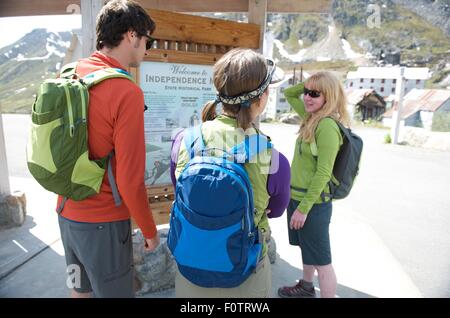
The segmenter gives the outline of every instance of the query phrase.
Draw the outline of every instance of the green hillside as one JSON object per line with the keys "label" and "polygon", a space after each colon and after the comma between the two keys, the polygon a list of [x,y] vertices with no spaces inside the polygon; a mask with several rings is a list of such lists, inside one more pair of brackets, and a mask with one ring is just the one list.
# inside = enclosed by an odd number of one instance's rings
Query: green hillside
{"label": "green hillside", "polygon": [[[439,28],[431,24],[421,17],[402,6],[397,5],[391,0],[378,1],[380,16],[380,26],[371,28],[368,25],[368,20],[375,11],[368,9],[368,0],[334,0],[332,6],[332,15],[316,14],[287,15],[283,20],[276,14],[272,19],[271,24],[268,28],[275,36],[279,40],[284,43],[284,47],[288,53],[293,54],[308,47],[326,37],[328,25],[333,21],[340,32],[341,36],[349,42],[353,51],[364,54],[369,51],[375,58],[381,51],[385,53],[391,51],[401,52],[401,62],[409,66],[426,66],[435,71],[434,81],[444,77],[446,70],[437,69],[437,64],[445,64],[450,52],[450,38]],[[356,68],[352,61],[310,62],[301,63],[304,69],[314,70],[323,69],[331,69],[343,72]],[[282,56],[275,46],[274,51],[274,57],[280,61],[280,65],[286,69],[292,69],[296,64]],[[303,48],[298,44],[299,38],[303,43]],[[435,86],[430,80],[430,87]],[[368,64],[376,62],[367,60]]]}
{"label": "green hillside", "polygon": [[366,49],[375,53],[383,48],[384,51],[393,50],[401,51],[402,55],[402,61],[412,65],[425,65],[431,67],[439,61],[443,59],[450,49],[450,38],[446,36],[442,30],[432,25],[411,11],[402,7],[389,3],[380,10],[381,16],[379,28],[375,27],[369,28],[367,24],[367,18],[372,14],[364,11],[361,13],[360,1],[341,1],[341,5],[334,8],[334,19],[338,26],[342,31],[342,35],[355,47]]}
{"label": "green hillside", "polygon": [[6,80],[0,79],[1,86],[0,95],[0,101],[1,111],[4,113],[30,113],[32,105],[35,99],[35,95],[41,82],[46,78],[54,78],[57,74],[54,72],[49,72],[49,69],[53,67],[55,63],[52,61],[44,61],[39,60],[35,61],[25,61],[21,62],[11,61],[0,66],[0,74],[7,74],[9,75]]}
{"label": "green hillside", "polygon": [[71,36],[71,32],[60,32],[58,33],[50,32],[45,29],[35,29],[16,42],[12,44],[0,49],[0,110],[5,113],[30,113],[35,96],[41,82],[45,79],[55,77],[57,70],[63,61],[63,57],[70,42]]}

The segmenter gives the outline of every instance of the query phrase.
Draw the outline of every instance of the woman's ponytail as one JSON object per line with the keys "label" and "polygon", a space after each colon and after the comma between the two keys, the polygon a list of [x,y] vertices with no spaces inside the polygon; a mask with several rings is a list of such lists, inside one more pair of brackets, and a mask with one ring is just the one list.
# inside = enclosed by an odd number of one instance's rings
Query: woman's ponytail
{"label": "woman's ponytail", "polygon": [[251,127],[251,123],[252,121],[250,111],[250,107],[243,107],[241,106],[239,110],[236,114],[236,118],[238,126],[239,127],[245,130]]}
{"label": "woman's ponytail", "polygon": [[210,121],[215,119],[217,117],[216,112],[216,105],[215,101],[210,101],[205,104],[201,114],[202,116],[202,122]]}

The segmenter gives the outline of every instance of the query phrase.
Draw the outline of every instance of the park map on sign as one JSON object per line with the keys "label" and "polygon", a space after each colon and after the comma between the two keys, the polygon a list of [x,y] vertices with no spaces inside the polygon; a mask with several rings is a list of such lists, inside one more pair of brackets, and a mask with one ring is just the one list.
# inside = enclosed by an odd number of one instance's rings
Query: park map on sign
{"label": "park map on sign", "polygon": [[144,122],[146,149],[146,160],[145,181],[146,185],[158,185],[171,183],[170,174],[170,152],[173,138],[182,129],[194,126],[201,122],[201,110],[206,102],[214,99],[216,91],[212,81],[212,66],[204,65],[183,64],[155,62],[143,62],[140,68],[140,86],[144,93],[145,103],[148,109],[144,114]]}

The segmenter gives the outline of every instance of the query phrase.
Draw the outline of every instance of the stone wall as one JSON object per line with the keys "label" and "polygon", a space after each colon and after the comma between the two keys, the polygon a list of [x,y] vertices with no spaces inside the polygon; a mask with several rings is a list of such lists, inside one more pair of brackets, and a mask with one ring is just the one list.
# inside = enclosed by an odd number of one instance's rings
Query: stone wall
{"label": "stone wall", "polygon": [[24,193],[17,191],[10,195],[5,197],[0,197],[0,229],[4,229],[13,227],[20,226],[24,223],[26,216],[26,198]]}
{"label": "stone wall", "polygon": [[167,245],[168,229],[163,229],[158,231],[160,238],[160,244],[155,251],[148,253],[144,251],[144,239],[142,233],[138,230],[133,236],[133,252],[135,268],[135,277],[137,281],[138,289],[136,293],[137,296],[141,296],[147,293],[156,292],[168,289],[174,288],[175,282],[176,265],[172,255]]}
{"label": "stone wall", "polygon": [[[172,255],[167,245],[168,229],[162,229],[158,231],[160,238],[160,244],[154,252],[148,253],[144,252],[144,239],[140,230],[136,231],[133,236],[133,249],[135,269],[135,278],[137,287],[136,296],[142,296],[148,293],[159,292],[167,289],[171,289],[175,287],[175,282],[176,264]],[[274,264],[277,256],[275,240],[271,237],[268,243],[268,255],[271,263]]]}

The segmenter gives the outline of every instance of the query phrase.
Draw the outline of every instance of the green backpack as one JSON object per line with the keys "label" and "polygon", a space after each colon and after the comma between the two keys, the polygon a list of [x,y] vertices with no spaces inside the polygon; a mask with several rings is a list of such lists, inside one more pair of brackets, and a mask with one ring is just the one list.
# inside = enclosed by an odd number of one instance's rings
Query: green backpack
{"label": "green backpack", "polygon": [[67,199],[78,201],[99,193],[105,171],[108,170],[108,175],[116,206],[121,204],[120,198],[111,168],[110,160],[114,154],[114,150],[107,156],[98,160],[90,160],[88,148],[88,122],[89,88],[109,78],[124,78],[134,81],[129,74],[121,69],[107,68],[96,71],[80,79],[76,73],[76,63],[71,63],[62,68],[60,78],[45,80],[40,86],[35,103],[33,104],[31,117],[32,121],[27,147],[27,163],[30,173],[45,189],[63,196],[64,200],[58,208],[58,213],[61,212]]}

